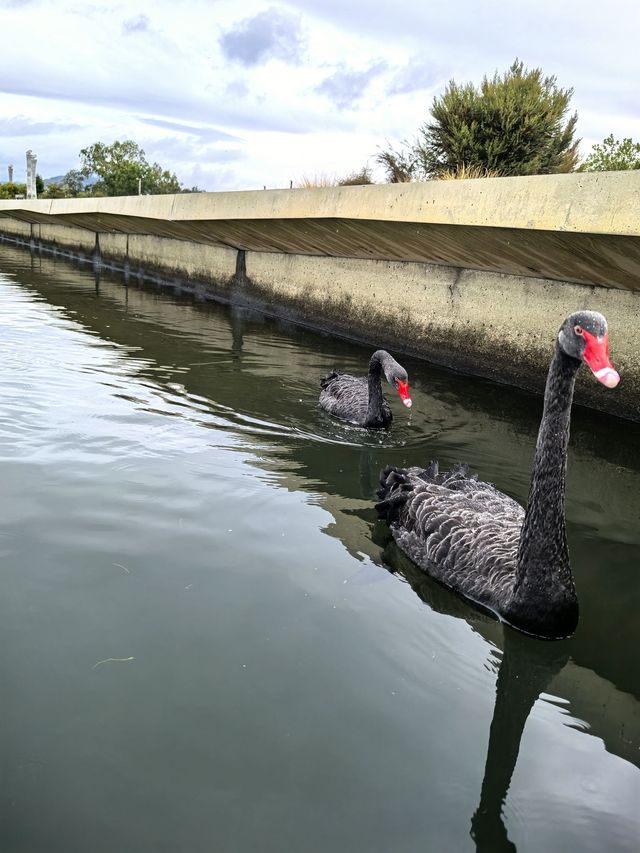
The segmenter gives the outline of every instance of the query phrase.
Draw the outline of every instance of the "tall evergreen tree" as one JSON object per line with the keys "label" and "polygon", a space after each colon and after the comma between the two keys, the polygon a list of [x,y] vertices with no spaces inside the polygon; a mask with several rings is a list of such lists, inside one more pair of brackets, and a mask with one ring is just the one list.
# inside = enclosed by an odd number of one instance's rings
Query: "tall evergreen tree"
{"label": "tall evergreen tree", "polygon": [[573,171],[578,161],[578,141],[573,139],[577,117],[576,113],[568,117],[569,105],[573,90],[558,88],[555,76],[544,77],[541,68],[529,70],[517,59],[502,76],[496,72],[492,78],[484,77],[479,88],[470,83],[461,85],[451,80],[442,95],[434,99],[431,109],[432,122],[424,123],[414,144],[405,144],[405,151],[381,151],[377,159],[387,170],[389,177],[394,178],[393,165],[399,156],[413,165],[410,176],[414,179],[437,177],[443,174],[473,168],[503,175],[529,175]]}

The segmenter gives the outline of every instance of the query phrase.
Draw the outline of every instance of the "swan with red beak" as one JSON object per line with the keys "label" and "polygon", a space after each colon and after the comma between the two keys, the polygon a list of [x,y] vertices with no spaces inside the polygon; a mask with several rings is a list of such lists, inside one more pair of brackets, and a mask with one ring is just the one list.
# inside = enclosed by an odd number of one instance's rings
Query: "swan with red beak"
{"label": "swan with red beak", "polygon": [[378,513],[388,521],[394,539],[404,553],[429,575],[521,631],[547,639],[570,637],[578,624],[579,606],[570,564],[565,521],[565,487],[571,408],[576,377],[583,361],[602,385],[615,389],[621,378],[609,360],[607,321],[602,314],[592,311],[578,311],[567,317],[560,328],[549,367],[526,510],[491,484],[480,480],[462,463],[442,472],[435,460],[425,469],[388,466],[381,472]]}
{"label": "swan with red beak", "polygon": [[381,387],[382,372],[390,386],[396,390],[405,407],[411,408],[412,402],[409,391],[409,382],[406,370],[386,350],[376,350],[370,358],[368,375],[364,377],[332,371],[321,380],[320,406],[332,416],[369,429],[383,429],[389,426],[393,417],[390,405],[383,395]]}

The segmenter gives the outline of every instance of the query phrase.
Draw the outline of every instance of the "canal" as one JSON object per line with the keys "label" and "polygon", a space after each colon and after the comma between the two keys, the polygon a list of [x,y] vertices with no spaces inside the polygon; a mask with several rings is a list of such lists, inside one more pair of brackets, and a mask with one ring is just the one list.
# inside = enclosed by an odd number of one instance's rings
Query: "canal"
{"label": "canal", "polygon": [[415,853],[419,851],[633,851],[640,835],[640,425],[574,408],[567,489],[568,534],[581,611],[580,628],[568,641],[548,643],[515,634],[428,579],[396,550],[373,508],[378,472],[385,465],[465,462],[520,502],[525,503],[542,400],[534,396],[399,357],[411,376],[412,410],[391,399],[395,420],[389,433],[368,433],[332,420],[318,408],[319,378],[333,367],[364,373],[371,349],[241,310],[210,303],[0,243],[0,628],[2,849],[15,853],[141,853],[163,851],[239,853]]}

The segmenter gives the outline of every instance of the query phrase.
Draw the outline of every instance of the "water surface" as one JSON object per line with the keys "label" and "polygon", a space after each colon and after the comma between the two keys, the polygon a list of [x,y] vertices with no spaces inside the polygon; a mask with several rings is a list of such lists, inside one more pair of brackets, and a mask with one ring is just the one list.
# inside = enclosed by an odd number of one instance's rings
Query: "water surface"
{"label": "water surface", "polygon": [[419,573],[395,548],[372,508],[379,469],[386,464],[470,461],[479,474],[524,503],[542,401],[536,397],[403,358],[411,380],[413,410],[393,400],[395,423],[389,433],[373,434],[333,421],[317,408],[318,378],[333,366],[364,372],[370,349],[224,306],[204,304],[0,244],[0,576],[2,847],[11,853],[193,851],[332,853],[442,851],[632,851],[640,838],[640,628],[640,426],[574,409],[567,495],[568,531],[582,618],[574,638],[560,643],[542,643],[507,630]]}

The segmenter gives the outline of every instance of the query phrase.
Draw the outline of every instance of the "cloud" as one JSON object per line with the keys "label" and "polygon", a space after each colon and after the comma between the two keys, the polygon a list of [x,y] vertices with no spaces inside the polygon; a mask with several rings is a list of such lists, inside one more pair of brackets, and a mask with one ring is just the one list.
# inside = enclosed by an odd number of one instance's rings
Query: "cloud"
{"label": "cloud", "polygon": [[200,127],[163,119],[151,118],[140,116],[139,119],[145,124],[168,130],[191,135],[196,137],[201,141],[212,142],[226,140],[233,141],[237,141],[241,138],[211,127]]}
{"label": "cloud", "polygon": [[[420,4],[412,0],[394,0],[393,8],[365,0],[254,0],[241,5],[234,0],[156,0],[152,8],[141,0],[98,4],[98,0],[0,0],[0,18],[9,34],[0,53],[0,164],[13,162],[19,171],[27,148],[39,152],[43,175],[62,174],[76,164],[78,150],[98,140],[133,139],[181,180],[212,188],[283,186],[307,173],[345,174],[356,169],[382,145],[410,138],[427,118],[430,101],[449,79],[479,83],[483,75],[507,69],[517,54],[529,66],[557,76],[558,86],[575,88],[572,106],[580,116],[576,135],[584,138],[583,153],[607,135],[640,138],[639,95],[634,87],[636,54],[633,27],[620,27],[626,0],[610,0],[604,19],[595,0],[570,0],[570,9],[554,0],[535,0],[509,6],[488,0],[479,19],[472,1],[462,0],[454,17],[446,0]],[[42,50],[55,33],[56,51]]]}
{"label": "cloud", "polygon": [[387,63],[383,61],[377,61],[364,71],[356,71],[343,65],[316,87],[315,91],[328,96],[338,108],[343,109],[352,107],[360,100],[369,84],[387,69]]}
{"label": "cloud", "polygon": [[220,38],[220,46],[226,58],[237,61],[246,66],[252,66],[264,63],[271,59],[277,59],[296,64],[301,61],[304,44],[299,17],[272,7],[264,11],[245,19],[234,26]]}
{"label": "cloud", "polygon": [[13,79],[5,77],[2,86],[4,93],[19,96],[28,96],[54,102],[66,101],[79,103],[92,109],[99,107],[152,114],[196,121],[205,114],[219,125],[226,125],[231,128],[280,131],[298,134],[310,127],[319,125],[326,120],[310,111],[307,119],[303,106],[295,117],[285,104],[270,102],[269,109],[257,109],[254,103],[241,103],[236,99],[231,100],[208,98],[202,91],[195,89],[188,91],[171,86],[165,81],[165,88],[149,88],[143,78],[113,80],[108,83],[61,73],[56,78],[46,73],[46,69],[41,69],[39,75],[28,79],[15,74]]}
{"label": "cloud", "polygon": [[400,94],[405,94],[430,88],[436,84],[441,76],[440,72],[434,66],[431,62],[424,61],[418,57],[414,57],[410,62],[396,72],[387,88],[387,93],[391,95]]}
{"label": "cloud", "polygon": [[0,118],[0,136],[5,137],[21,137],[44,136],[54,133],[64,132],[78,129],[84,126],[79,124],[58,122],[54,121],[46,121],[36,122],[23,115],[17,115],[10,117],[4,117]]}
{"label": "cloud", "polygon": [[227,95],[233,98],[244,98],[248,96],[250,90],[247,82],[240,80],[234,80],[227,85],[226,90]]}
{"label": "cloud", "polygon": [[166,139],[143,140],[142,147],[149,161],[157,161],[163,163],[168,159],[181,165],[180,170],[187,164],[210,163],[225,163],[245,159],[247,153],[240,147],[219,147],[215,144],[202,144],[186,137],[174,137]]}
{"label": "cloud", "polygon": [[122,25],[122,31],[124,35],[139,32],[148,32],[150,22],[148,17],[144,13],[137,16],[124,21]]}

